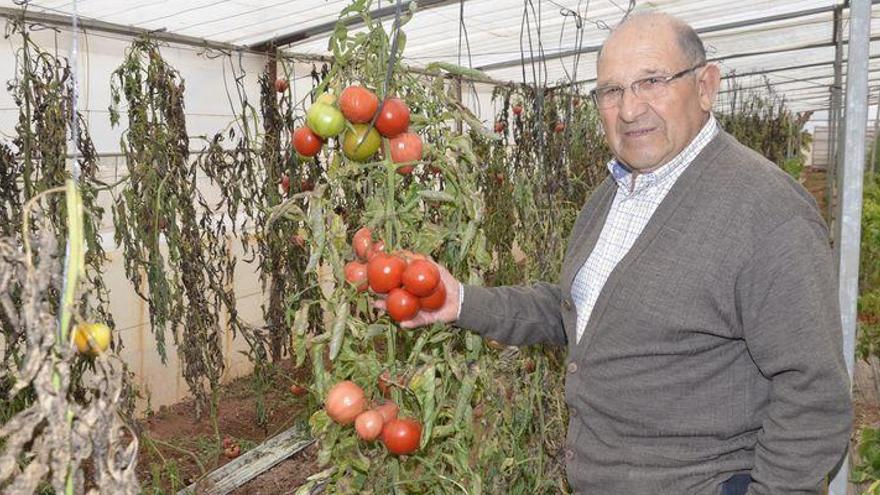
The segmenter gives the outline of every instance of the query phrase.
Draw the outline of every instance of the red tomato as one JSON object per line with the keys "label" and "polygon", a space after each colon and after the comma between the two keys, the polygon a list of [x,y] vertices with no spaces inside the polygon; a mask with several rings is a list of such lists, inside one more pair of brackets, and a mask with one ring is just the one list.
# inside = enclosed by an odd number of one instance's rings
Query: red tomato
{"label": "red tomato", "polygon": [[304,192],[312,191],[314,189],[314,185],[311,180],[307,179],[302,179],[300,182],[300,190]]}
{"label": "red tomato", "polygon": [[385,422],[381,413],[375,410],[370,410],[362,413],[355,419],[355,428],[357,433],[360,438],[366,441],[372,441],[379,437],[382,431]]}
{"label": "red tomato", "polygon": [[285,79],[279,78],[275,80],[274,85],[276,91],[280,93],[287,91],[289,84],[287,80]]}
{"label": "red tomato", "polygon": [[288,175],[284,173],[281,177],[280,182],[280,186],[285,196],[289,193],[290,183],[290,179]]}
{"label": "red tomato", "polygon": [[406,290],[401,288],[395,288],[390,291],[386,300],[386,304],[387,310],[392,319],[398,322],[410,320],[416,316],[420,308],[419,298]]}
{"label": "red tomato", "polygon": [[412,173],[414,167],[411,165],[407,165],[397,168],[396,171],[397,173],[404,176],[409,175]]}
{"label": "red tomato", "polygon": [[387,293],[393,289],[400,287],[403,273],[406,267],[406,262],[400,258],[395,256],[382,253],[378,253],[368,262],[367,269],[369,285],[372,290],[377,293]]}
{"label": "red tomato", "polygon": [[494,126],[494,131],[497,133],[502,133],[506,127],[503,121],[496,121],[495,125]]}
{"label": "red tomato", "polygon": [[386,423],[391,420],[397,418],[399,407],[392,401],[388,401],[376,407],[374,410],[379,412],[383,418],[383,423]]}
{"label": "red tomato", "polygon": [[420,298],[429,296],[433,293],[440,281],[440,274],[439,270],[432,262],[421,259],[414,259],[407,267],[402,276],[402,283],[405,289],[413,295]]}
{"label": "red tomato", "polygon": [[352,241],[352,246],[359,259],[367,259],[368,254],[373,244],[372,237],[372,233],[370,229],[366,227],[361,227],[354,235]]}
{"label": "red tomato", "polygon": [[372,244],[367,253],[367,260],[371,260],[378,254],[384,252],[385,244],[383,240],[379,240]]}
{"label": "red tomato", "polygon": [[429,311],[435,311],[441,309],[445,303],[447,294],[445,286],[441,281],[433,293],[426,297],[420,298],[420,308]]}
{"label": "red tomato", "polygon": [[352,123],[366,123],[371,121],[378,108],[378,98],[373,92],[365,88],[358,86],[348,86],[340,95],[339,100],[339,107],[345,117]]}
{"label": "red tomato", "polygon": [[398,455],[403,455],[415,452],[419,447],[422,428],[421,424],[417,421],[407,418],[401,419],[400,418],[389,421],[385,426],[382,433],[382,440],[389,452]]}
{"label": "red tomato", "polygon": [[228,435],[224,437],[222,442],[224,449],[229,448],[234,445],[235,445],[235,441],[229,436]]}
{"label": "red tomato", "polygon": [[421,159],[423,154],[423,144],[418,134],[406,132],[401,134],[390,140],[390,151],[392,162],[397,163],[404,163],[416,161]]}
{"label": "red tomato", "polygon": [[237,445],[233,445],[223,450],[226,458],[232,459],[237,458],[240,454],[240,447]]}
{"label": "red tomato", "polygon": [[320,151],[324,141],[308,127],[303,126],[296,129],[292,134],[292,142],[295,149],[300,155],[307,157],[313,157]]}
{"label": "red tomato", "polygon": [[357,287],[357,292],[363,292],[368,288],[367,277],[367,268],[365,264],[355,261],[351,261],[345,265],[344,270],[346,281]]}
{"label": "red tomato", "polygon": [[391,98],[385,100],[375,124],[376,129],[385,137],[392,138],[406,131],[409,125],[410,117],[410,111],[406,104],[401,100],[397,98]]}
{"label": "red tomato", "polygon": [[308,389],[297,384],[291,384],[290,387],[291,394],[297,397],[305,395],[308,391]]}
{"label": "red tomato", "polygon": [[364,392],[359,386],[350,381],[342,381],[333,386],[329,392],[325,401],[325,409],[329,417],[339,424],[350,424],[355,421],[356,417],[364,410],[366,403]]}
{"label": "red tomato", "polygon": [[522,114],[523,108],[521,105],[517,104],[513,106],[512,109],[513,114],[518,116]]}
{"label": "red tomato", "polygon": [[560,121],[561,122],[557,122],[554,128],[554,132],[559,133],[563,132],[565,129],[565,123]]}
{"label": "red tomato", "polygon": [[409,250],[400,250],[394,253],[406,261],[408,266],[415,260],[425,260],[427,259],[425,255],[419,253],[415,253]]}

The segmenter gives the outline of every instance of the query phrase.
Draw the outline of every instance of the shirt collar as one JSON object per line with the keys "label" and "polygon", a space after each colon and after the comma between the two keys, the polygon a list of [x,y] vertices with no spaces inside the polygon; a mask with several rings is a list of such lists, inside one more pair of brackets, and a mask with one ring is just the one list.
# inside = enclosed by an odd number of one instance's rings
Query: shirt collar
{"label": "shirt collar", "polygon": [[630,187],[633,179],[630,168],[615,158],[608,162],[607,166],[619,188],[626,193],[634,194],[640,191],[664,182],[669,179],[678,176],[693,160],[703,148],[718,133],[718,123],[711,113],[708,119],[698,134],[681,152],[668,162],[654,171],[640,174],[635,188]]}

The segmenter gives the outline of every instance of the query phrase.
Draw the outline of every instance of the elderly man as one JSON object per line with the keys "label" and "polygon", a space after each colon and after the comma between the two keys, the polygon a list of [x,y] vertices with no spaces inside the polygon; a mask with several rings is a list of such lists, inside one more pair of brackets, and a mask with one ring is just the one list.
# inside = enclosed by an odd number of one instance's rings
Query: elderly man
{"label": "elderly man", "polygon": [[570,413],[566,455],[569,481],[576,493],[603,495],[632,494],[819,494],[826,476],[843,457],[852,423],[849,382],[842,354],[836,277],[824,224],[807,192],[775,166],[721,130],[710,112],[720,83],[719,68],[706,62],[704,46],[692,28],[668,15],[650,13],[632,16],[613,31],[599,53],[597,86],[593,93],[609,145],[616,158],[609,164],[611,174],[594,192],[573,227],[559,283],[497,288],[463,286],[443,269],[443,277],[451,295],[446,306],[436,313],[424,313],[404,326],[413,327],[443,320],[513,345],[547,342],[568,346],[565,394]]}

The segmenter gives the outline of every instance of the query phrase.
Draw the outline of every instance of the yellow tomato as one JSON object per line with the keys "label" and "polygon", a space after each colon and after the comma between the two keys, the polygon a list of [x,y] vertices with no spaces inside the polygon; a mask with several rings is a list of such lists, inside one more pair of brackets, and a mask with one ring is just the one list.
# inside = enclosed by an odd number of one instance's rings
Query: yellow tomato
{"label": "yellow tomato", "polygon": [[76,326],[74,330],[74,341],[77,348],[80,353],[92,355],[96,355],[106,350],[109,346],[111,339],[111,331],[109,327],[102,323],[85,323]]}

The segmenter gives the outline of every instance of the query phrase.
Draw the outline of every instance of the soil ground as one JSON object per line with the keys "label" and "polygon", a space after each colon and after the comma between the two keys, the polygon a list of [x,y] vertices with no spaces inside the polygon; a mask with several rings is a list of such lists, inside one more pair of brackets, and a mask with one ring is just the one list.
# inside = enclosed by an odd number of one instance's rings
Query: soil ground
{"label": "soil ground", "polygon": [[[256,387],[253,376],[242,377],[221,388],[217,419],[218,438],[208,412],[203,413],[201,419],[196,419],[196,406],[192,400],[161,408],[141,421],[140,450],[138,471],[143,493],[156,494],[173,494],[208,473],[230,461],[223,453],[222,439],[228,435],[241,447],[242,453],[252,449],[265,440],[295,425],[308,432],[307,419],[317,406],[315,400],[308,395],[296,397],[288,390],[292,383],[308,384],[307,372],[293,369],[289,362],[282,362],[277,367],[267,389],[264,402],[266,422],[262,426],[258,420]],[[317,449],[313,446],[284,461],[233,492],[238,495],[262,495],[290,493],[309,476],[318,470],[315,462]]]}

